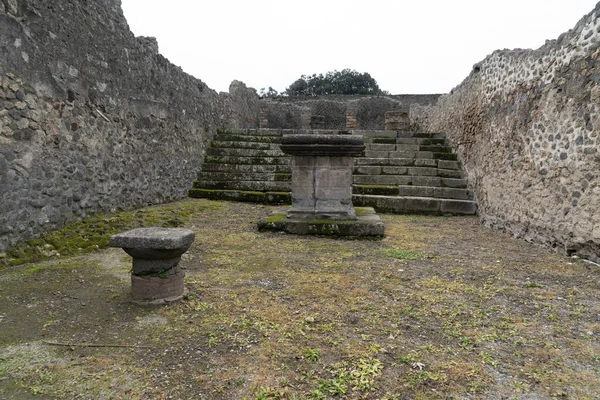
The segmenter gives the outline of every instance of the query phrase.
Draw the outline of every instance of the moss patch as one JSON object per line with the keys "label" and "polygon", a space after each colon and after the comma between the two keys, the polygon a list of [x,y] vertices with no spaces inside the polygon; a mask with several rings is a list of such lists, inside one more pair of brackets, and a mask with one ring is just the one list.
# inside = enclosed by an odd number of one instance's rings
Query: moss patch
{"label": "moss patch", "polygon": [[177,227],[184,226],[192,214],[209,209],[217,210],[223,207],[218,203],[200,203],[189,201],[174,203],[134,210],[90,216],[36,239],[29,239],[25,244],[7,251],[8,257],[3,261],[4,265],[16,265],[93,251],[106,247],[110,236],[120,232],[140,227],[158,226],[163,227]]}
{"label": "moss patch", "polygon": [[[62,398],[195,399],[338,399],[559,398],[600,399],[600,349],[598,345],[600,302],[600,271],[584,263],[558,255],[480,226],[476,218],[382,215],[388,235],[380,241],[337,240],[257,231],[256,221],[275,207],[224,202],[219,209],[206,208],[191,215],[185,226],[196,231],[196,240],[182,261],[190,294],[181,302],[162,307],[138,307],[127,302],[129,261],[120,249],[104,249],[84,255],[7,268],[0,275],[0,398]],[[143,346],[130,348],[49,346],[42,341]],[[192,200],[202,206],[214,203],[204,200]],[[405,252],[402,257],[391,257],[399,249]]]}
{"label": "moss patch", "polygon": [[224,200],[256,203],[265,204],[289,204],[291,201],[291,194],[288,192],[274,192],[244,191],[238,190],[216,189],[193,188],[188,191],[188,196],[192,198],[202,198],[214,200]]}

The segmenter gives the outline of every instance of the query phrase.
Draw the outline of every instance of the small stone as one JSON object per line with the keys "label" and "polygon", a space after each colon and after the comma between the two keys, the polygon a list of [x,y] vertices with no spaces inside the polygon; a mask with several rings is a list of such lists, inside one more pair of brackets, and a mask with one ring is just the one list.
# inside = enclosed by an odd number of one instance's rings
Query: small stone
{"label": "small stone", "polygon": [[8,0],[7,2],[8,12],[11,14],[16,15],[18,11],[18,7],[17,0]]}
{"label": "small stone", "polygon": [[29,120],[25,119],[26,118],[22,118],[17,121],[17,128],[20,129],[25,129],[29,127]]}
{"label": "small stone", "polygon": [[305,318],[305,322],[310,323],[311,323],[311,324],[315,322],[315,318],[310,316],[309,316]]}

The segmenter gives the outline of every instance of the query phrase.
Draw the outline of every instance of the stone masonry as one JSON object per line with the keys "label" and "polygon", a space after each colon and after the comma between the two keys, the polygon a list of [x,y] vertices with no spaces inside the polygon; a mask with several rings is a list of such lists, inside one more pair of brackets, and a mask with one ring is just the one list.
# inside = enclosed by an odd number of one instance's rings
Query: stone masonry
{"label": "stone masonry", "polygon": [[144,206],[184,197],[200,167],[205,147],[218,127],[246,128],[258,126],[258,95],[240,82],[233,82],[229,93],[217,94],[201,81],[187,74],[159,54],[156,39],[135,36],[130,32],[118,0],[76,1],[11,0],[0,2],[0,254],[8,247],[26,239],[57,228],[88,214]]}
{"label": "stone masonry", "polygon": [[458,149],[479,203],[479,213],[484,224],[510,232],[518,237],[600,262],[600,2],[592,12],[582,18],[573,29],[536,50],[504,50],[495,52],[476,65],[468,78],[448,95],[442,96],[437,106],[427,111],[423,123],[429,130],[446,132]]}

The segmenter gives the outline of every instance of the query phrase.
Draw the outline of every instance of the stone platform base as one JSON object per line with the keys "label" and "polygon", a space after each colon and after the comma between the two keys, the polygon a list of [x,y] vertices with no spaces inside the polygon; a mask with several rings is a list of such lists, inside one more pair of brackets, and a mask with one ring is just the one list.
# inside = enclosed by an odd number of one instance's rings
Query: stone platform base
{"label": "stone platform base", "polygon": [[275,211],[269,216],[259,221],[258,225],[259,231],[283,231],[287,233],[302,235],[354,236],[357,237],[380,237],[384,236],[384,225],[380,218],[371,207],[355,207],[357,218],[356,220],[311,220],[291,219],[287,218],[287,210],[284,209]]}
{"label": "stone platform base", "polygon": [[176,272],[166,277],[157,276],[156,274],[141,276],[131,275],[131,291],[133,303],[141,305],[159,305],[179,300],[189,292],[184,286],[184,271],[177,267],[175,267]]}

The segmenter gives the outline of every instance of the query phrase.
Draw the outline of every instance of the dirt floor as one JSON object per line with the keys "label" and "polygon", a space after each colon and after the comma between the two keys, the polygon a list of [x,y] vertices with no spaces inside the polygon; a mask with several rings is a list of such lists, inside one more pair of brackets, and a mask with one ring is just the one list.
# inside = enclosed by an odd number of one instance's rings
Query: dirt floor
{"label": "dirt floor", "polygon": [[196,232],[196,240],[182,261],[190,294],[184,300],[167,306],[142,307],[131,304],[129,295],[131,259],[120,249],[101,249],[65,257],[46,247],[48,260],[4,267],[0,272],[0,399],[532,399],[599,399],[600,391],[600,267],[563,256],[478,225],[477,218],[383,215],[387,237],[371,241],[349,240],[257,232],[256,222],[276,207],[236,203],[188,200],[166,206],[165,210],[186,209],[185,216],[175,222]]}

